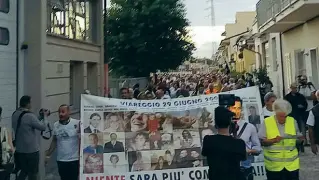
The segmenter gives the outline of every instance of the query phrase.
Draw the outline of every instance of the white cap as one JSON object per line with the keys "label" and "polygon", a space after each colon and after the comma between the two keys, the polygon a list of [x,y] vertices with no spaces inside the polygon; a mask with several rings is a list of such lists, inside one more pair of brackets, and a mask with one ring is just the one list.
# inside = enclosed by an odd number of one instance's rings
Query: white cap
{"label": "white cap", "polygon": [[283,99],[277,99],[273,104],[273,111],[277,113],[280,112],[286,113],[287,115],[291,113],[292,112],[292,108],[291,104],[287,101]]}

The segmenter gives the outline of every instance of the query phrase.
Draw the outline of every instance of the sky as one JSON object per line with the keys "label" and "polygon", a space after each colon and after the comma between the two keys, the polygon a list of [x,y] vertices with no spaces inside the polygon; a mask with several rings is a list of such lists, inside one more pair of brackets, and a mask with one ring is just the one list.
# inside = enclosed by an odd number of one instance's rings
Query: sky
{"label": "sky", "polygon": [[213,27],[211,23],[211,9],[210,11],[211,4],[211,0],[183,0],[185,4],[187,13],[187,18],[190,22],[192,27],[188,27],[191,31],[192,38],[196,46],[197,50],[194,54],[195,57],[204,57],[211,58],[213,52],[213,47],[212,42],[215,42],[218,46],[222,38],[220,33],[224,32],[224,25],[227,23],[235,23],[235,13],[239,11],[254,11],[258,0],[214,0],[215,14],[215,26]]}
{"label": "sky", "polygon": [[192,38],[195,43],[197,50],[194,54],[195,57],[204,57],[211,58],[212,54],[213,47],[212,42],[216,42],[218,45],[222,38],[221,34],[224,30],[224,25],[227,23],[235,23],[235,13],[239,11],[251,11],[255,10],[256,4],[259,0],[214,0],[215,14],[215,26],[213,27],[211,23],[211,12],[210,8],[211,4],[211,0],[184,0],[187,12],[187,17],[191,24],[191,32]]}

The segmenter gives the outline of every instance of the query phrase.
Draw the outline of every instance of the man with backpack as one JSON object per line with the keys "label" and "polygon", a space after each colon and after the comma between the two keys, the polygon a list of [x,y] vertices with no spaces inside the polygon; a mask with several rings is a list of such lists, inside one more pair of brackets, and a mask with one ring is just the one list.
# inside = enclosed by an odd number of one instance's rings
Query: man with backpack
{"label": "man with backpack", "polygon": [[37,180],[38,171],[39,167],[39,160],[40,156],[39,152],[40,148],[40,138],[41,136],[39,131],[43,131],[46,130],[47,124],[42,120],[40,121],[36,115],[31,112],[31,96],[22,96],[19,102],[20,106],[12,115],[12,126],[15,137],[14,142],[16,150],[15,155],[16,169],[21,170],[17,179],[20,180],[25,180],[28,176],[28,180]]}
{"label": "man with backpack", "polygon": [[[304,128],[306,126],[306,122],[310,112],[314,106],[314,100],[316,100],[315,94],[316,90],[315,86],[310,82],[308,82],[307,76],[303,75],[302,76],[298,76],[299,85],[298,88],[298,92],[302,94],[306,99],[307,101],[307,108],[304,114],[303,115],[303,124]],[[306,145],[304,146],[309,146],[307,139],[306,137],[304,144]],[[301,129],[300,130],[305,134],[305,130]]]}

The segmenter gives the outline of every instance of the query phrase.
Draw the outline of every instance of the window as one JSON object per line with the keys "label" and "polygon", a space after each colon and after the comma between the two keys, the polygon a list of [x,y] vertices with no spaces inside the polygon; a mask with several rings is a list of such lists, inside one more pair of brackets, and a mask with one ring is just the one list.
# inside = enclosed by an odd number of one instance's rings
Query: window
{"label": "window", "polygon": [[276,71],[277,71],[278,67],[277,69],[278,66],[277,61],[277,49],[276,42],[276,38],[272,38],[272,52],[273,66],[273,70]]}
{"label": "window", "polygon": [[289,53],[288,53],[286,54],[285,55],[285,62],[286,68],[285,68],[286,70],[287,78],[287,82],[288,88],[292,82],[292,67],[291,58]]}
{"label": "window", "polygon": [[91,20],[90,22],[91,15],[91,11],[92,5],[90,0],[48,0],[48,25],[47,32],[52,34],[61,35],[71,39],[75,39],[87,41],[91,41]]}
{"label": "window", "polygon": [[296,57],[295,61],[296,65],[296,76],[303,75],[307,75],[306,72],[306,68],[304,56],[304,51],[298,51],[297,50],[296,54],[295,58]]}
{"label": "window", "polygon": [[311,65],[312,75],[312,80],[309,80],[314,83],[315,87],[318,87],[319,83],[318,65],[318,61],[317,48],[315,49],[311,49],[309,54],[310,54]]}
{"label": "window", "polygon": [[8,45],[9,43],[10,38],[9,35],[9,30],[6,28],[0,27],[0,45]]}
{"label": "window", "polygon": [[258,56],[258,67],[262,67],[262,56],[261,55],[262,53],[260,49],[260,45],[257,45],[257,50],[258,54],[257,52]]}
{"label": "window", "polygon": [[10,0],[0,0],[0,12],[7,13],[9,13],[10,5]]}
{"label": "window", "polygon": [[262,46],[263,61],[262,65],[267,67],[268,66],[269,58],[269,43],[267,42],[265,43],[263,43]]}

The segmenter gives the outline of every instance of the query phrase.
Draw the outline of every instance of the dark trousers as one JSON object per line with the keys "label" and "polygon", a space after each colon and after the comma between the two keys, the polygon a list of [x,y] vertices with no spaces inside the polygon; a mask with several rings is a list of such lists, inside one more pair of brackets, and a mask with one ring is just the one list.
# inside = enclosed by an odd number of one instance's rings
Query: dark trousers
{"label": "dark trousers", "polygon": [[284,170],[278,172],[270,171],[266,170],[267,176],[267,180],[299,180],[299,170],[293,171],[289,171],[285,169],[282,169]]}
{"label": "dark trousers", "polygon": [[20,153],[16,152],[15,155],[15,160],[20,170],[17,180],[25,180],[28,176],[28,180],[37,180],[38,171],[39,167],[39,152],[29,153]]}
{"label": "dark trousers", "polygon": [[79,161],[77,160],[78,161],[73,161],[67,162],[57,161],[59,175],[60,175],[61,180],[78,180],[79,174]]}
{"label": "dark trousers", "polygon": [[0,169],[0,180],[10,180],[10,173],[9,173],[6,171],[1,171]]}
{"label": "dark trousers", "polygon": [[254,179],[254,175],[253,172],[254,168],[253,167],[247,168],[245,168],[241,167],[241,171],[243,175],[243,178],[241,179],[246,180],[253,180]]}

